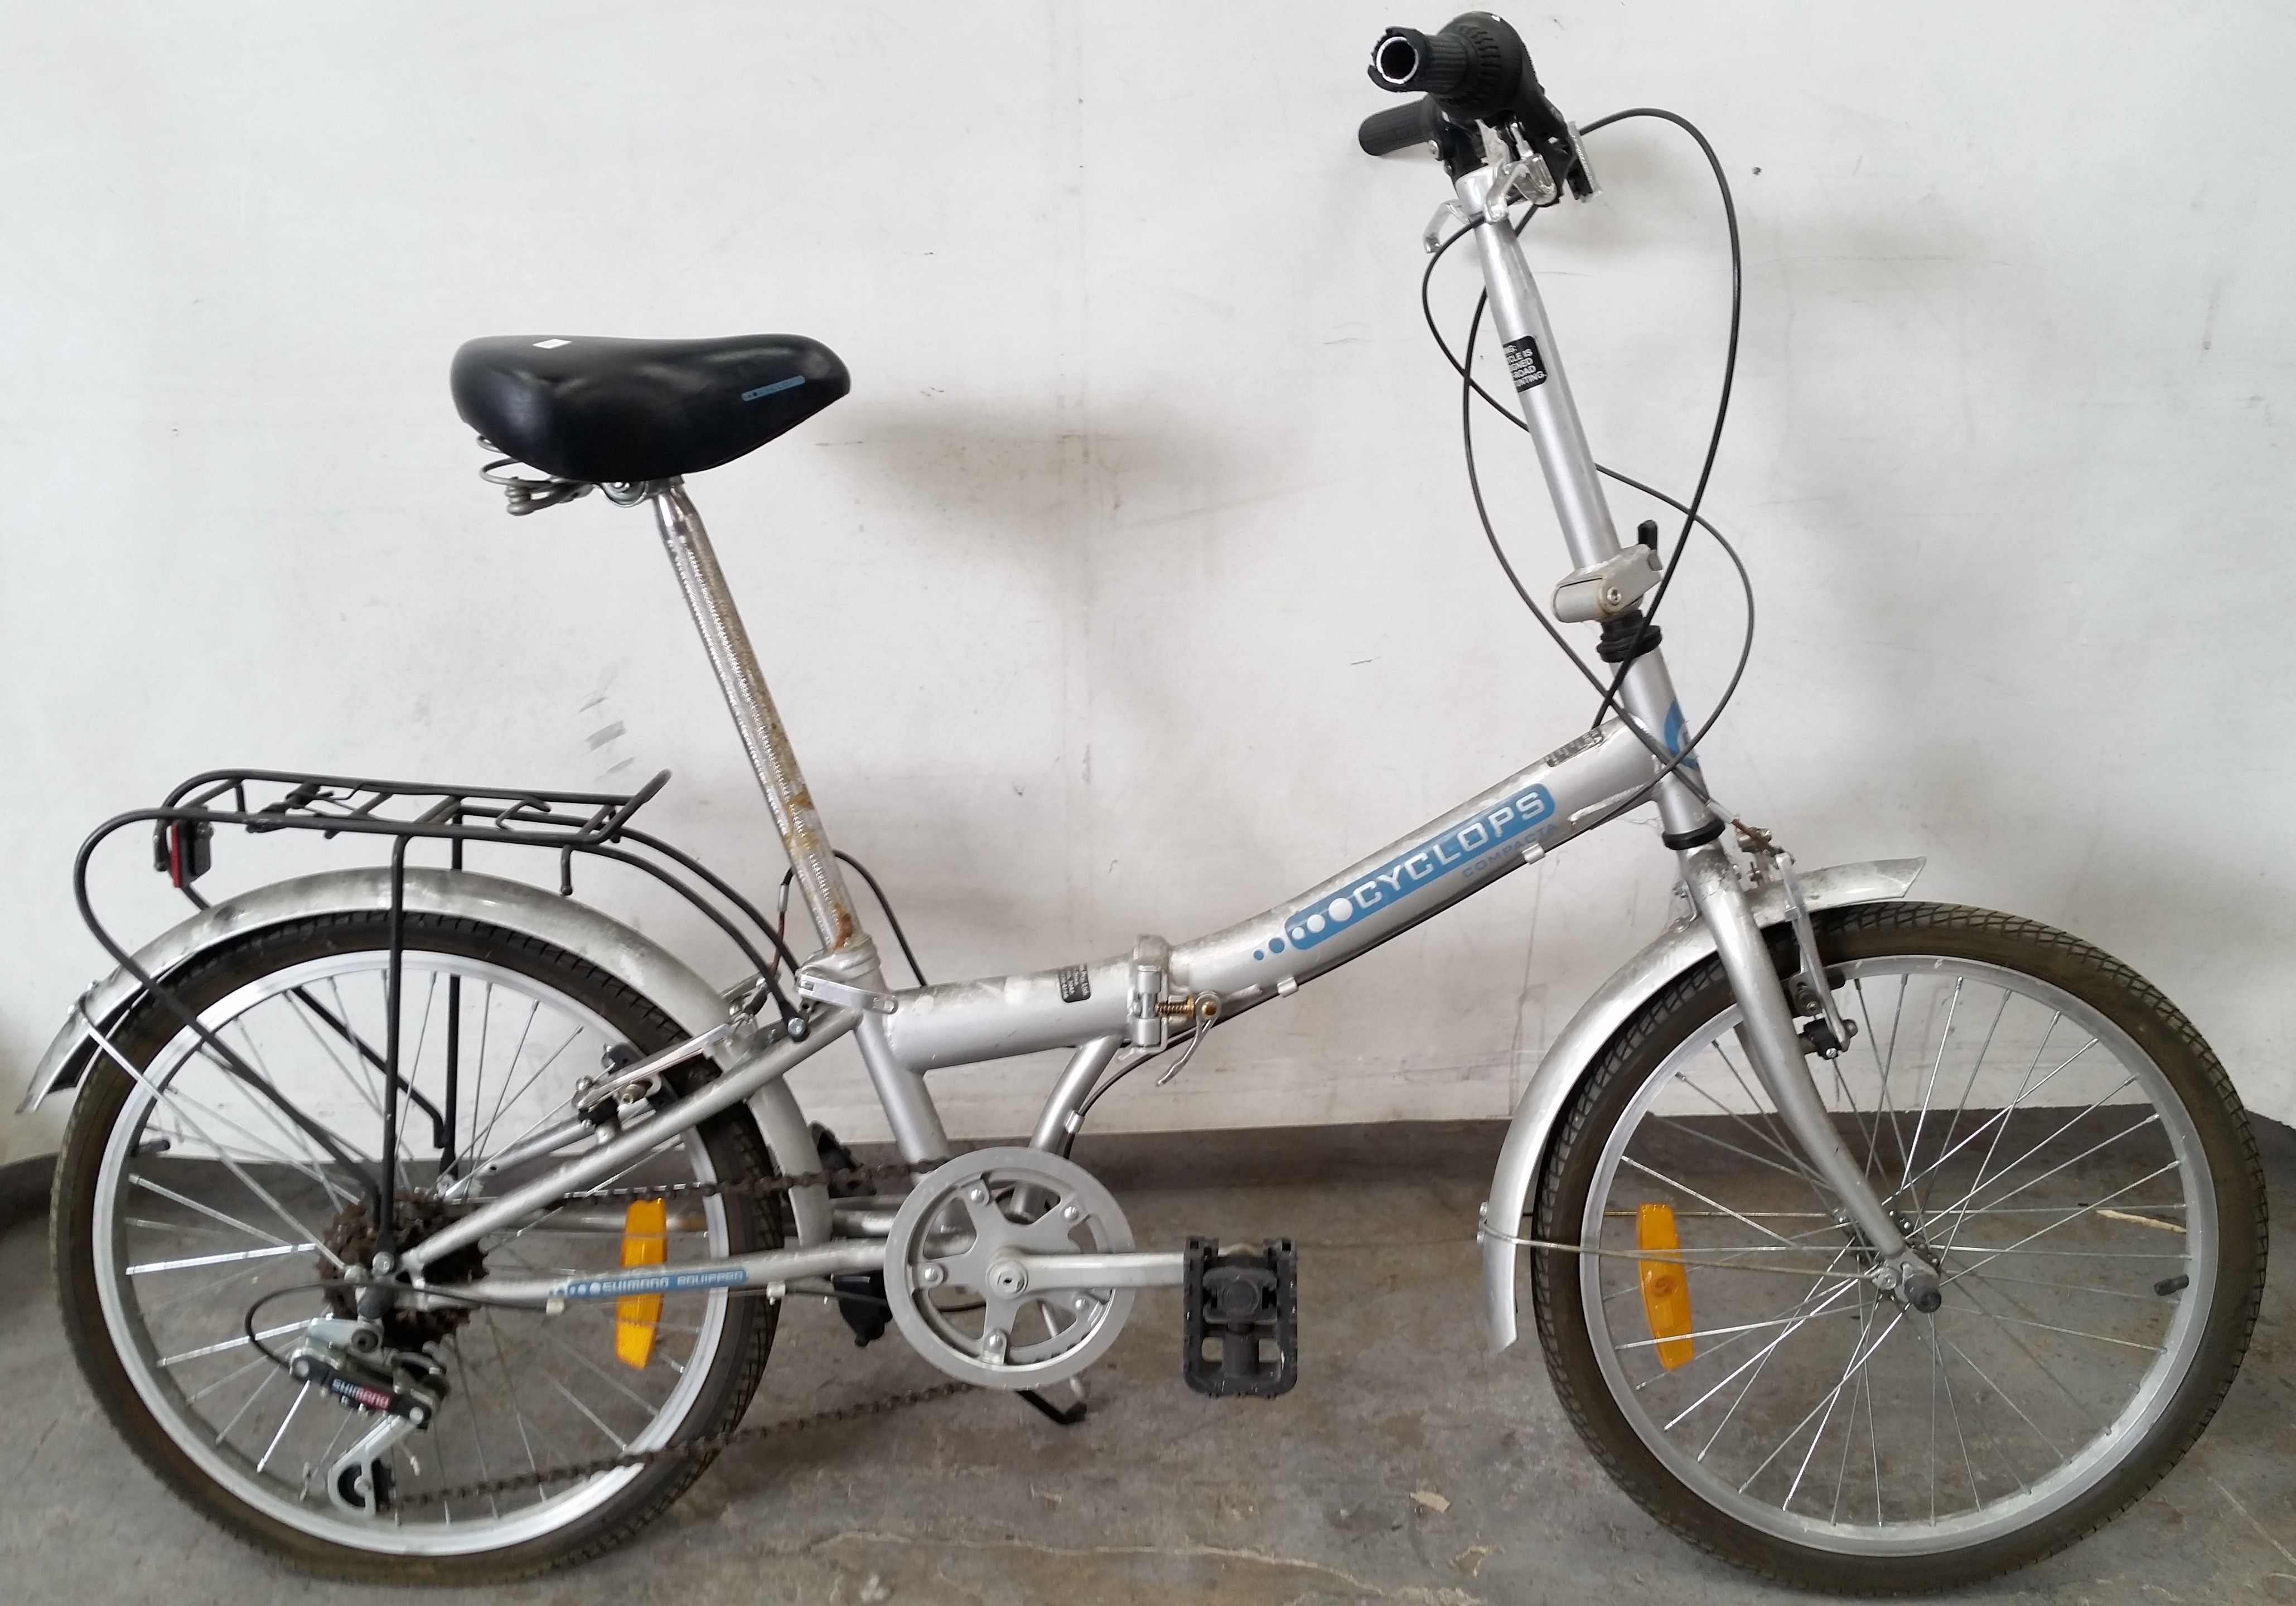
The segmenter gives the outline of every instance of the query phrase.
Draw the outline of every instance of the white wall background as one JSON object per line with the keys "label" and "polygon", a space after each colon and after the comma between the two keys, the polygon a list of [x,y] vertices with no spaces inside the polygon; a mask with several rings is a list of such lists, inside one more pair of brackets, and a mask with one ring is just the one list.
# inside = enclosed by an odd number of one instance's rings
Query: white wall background
{"label": "white wall background", "polygon": [[[472,334],[809,332],[850,364],[849,400],[698,488],[834,835],[880,873],[937,977],[1046,965],[1218,926],[1322,877],[1570,735],[1590,701],[1513,604],[1481,549],[1458,463],[1456,393],[1418,323],[1419,230],[1446,186],[1429,164],[1361,158],[1353,126],[1381,105],[1359,64],[1394,4],[6,4],[0,77],[0,1073],[12,1096],[99,957],[69,903],[69,858],[87,826],[211,764],[245,763],[585,786],[677,771],[653,823],[767,887],[780,864],[645,517],[593,500],[512,524],[447,399],[447,358]],[[1746,341],[1737,407],[1710,504],[1753,565],[1765,612],[1752,670],[1708,767],[1737,807],[1777,827],[1805,861],[1926,853],[1925,893],[2022,911],[2081,930],[2148,971],[2200,1021],[2255,1108],[2293,1118],[2290,486],[2296,179],[2284,124],[2296,21],[2265,4],[1866,5],[1570,0],[1516,16],[1566,112],[1664,104],[1701,122],[1728,161],[1746,229]],[[1575,1003],[1663,922],[1670,864],[1647,828],[1622,825],[1217,1037],[1181,1083],[1111,1099],[1110,1118],[1136,1127],[1499,1114]],[[1603,199],[1542,218],[1532,248],[1598,452],[1631,473],[1687,486],[1720,357],[1726,259],[1710,178],[1680,135],[1647,122],[1596,135]],[[1706,705],[1735,645],[1735,594],[1702,552],[1667,624],[1686,702]],[[943,1077],[952,1127],[976,1135],[1019,1129],[1052,1075],[1041,1061]],[[1484,435],[1504,529],[1541,583],[1564,567],[1526,454]],[[99,897],[139,937],[176,916],[131,840],[98,875]],[[856,1069],[808,1070],[813,1108],[867,1135]],[[598,896],[732,973],[692,925],[601,883]],[[275,874],[275,844],[223,840],[219,888]],[[53,1141],[53,1122],[0,1128],[0,1159]],[[1472,294],[1464,263],[1438,298],[1462,322]]]}

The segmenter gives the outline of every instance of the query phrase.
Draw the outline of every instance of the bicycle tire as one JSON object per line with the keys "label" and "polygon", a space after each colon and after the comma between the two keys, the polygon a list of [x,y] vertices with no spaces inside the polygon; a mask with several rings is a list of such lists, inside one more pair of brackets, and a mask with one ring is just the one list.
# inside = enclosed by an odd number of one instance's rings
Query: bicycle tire
{"label": "bicycle tire", "polygon": [[[2196,1029],[2161,993],[2129,968],[2076,938],[2030,921],[1954,905],[1890,903],[1826,912],[1815,918],[1817,942],[1838,999],[1867,979],[1898,975],[1899,1018],[1889,1029],[1890,1061],[1882,1060],[1881,1029],[1869,1020],[1867,1041],[1883,1092],[1890,1087],[1906,997],[1916,979],[1934,994],[1948,973],[1957,975],[1935,1055],[1938,1067],[1947,1063],[1957,1011],[1967,996],[1973,1037],[1993,987],[2002,995],[1992,1027],[1970,1067],[1967,1086],[1976,1086],[2014,999],[2024,1021],[2024,1004],[2060,1008],[2040,1041],[2069,1018],[2119,1055],[2141,1057],[2157,1075],[2132,1069],[2123,1085],[2057,1128],[2067,1144],[2087,1142],[2101,1126],[2114,1131],[2085,1155],[2046,1171],[2021,1172],[2028,1155],[1986,1177],[1990,1159],[2040,1126],[2034,1070],[2027,1069],[2011,1102],[1972,1124],[1948,1163],[1925,1147],[1920,1123],[1907,1148],[1903,1131],[1913,1110],[1893,1110],[1903,1173],[1915,1184],[1890,1198],[1908,1201],[1948,1164],[1963,1168],[1952,1185],[1962,1185],[1978,1128],[1996,1126],[1972,1184],[1948,1207],[1932,1209],[1950,1186],[1934,1187],[1930,1204],[1902,1204],[1924,1233],[1939,1231],[1948,1212],[1960,1211],[1940,1259],[1948,1303],[1936,1316],[1922,1317],[1846,1277],[1781,1312],[1769,1322],[1727,1325],[1690,1345],[1708,1371],[1676,1389],[1670,1377],[1659,1352],[1667,1310],[1644,1302],[1645,1328],[1635,1329],[1629,1286],[1603,1280],[1634,1276],[1667,1258],[1628,1253],[1610,1258],[1533,1250],[1533,1296],[1539,1334],[1555,1390],[1578,1431],[1615,1480],[1653,1517],[1687,1541],[1735,1565],[1792,1586],[1847,1594],[1922,1593],[1968,1586],[2020,1568],[2070,1545],[2133,1503],[2171,1469],[2203,1430],[2235,1375],[2259,1312],[2266,1265],[2267,1217],[2261,1164],[2243,1112],[2224,1069]],[[1616,1035],[1566,1109],[1541,1172],[1532,1235],[1547,1241],[1587,1242],[1583,1232],[1623,1233],[1624,1200],[1611,1181],[1632,1172],[1632,1190],[1655,1194],[1678,1184],[1669,1166],[1629,1157],[1659,1153],[1663,1142],[1703,1156],[1719,1131],[1742,1158],[1717,1163],[1755,1176],[1744,1157],[1759,1158],[1783,1176],[1791,1168],[1756,1144],[1763,1123],[1735,1114],[1742,1132],[1682,1094],[1683,1068],[1706,1054],[1732,1064],[1727,1047],[1717,1049],[1735,1010],[1718,962],[1710,959],[1684,974],[1643,1007]],[[2096,1397],[2108,1404],[2111,1378],[2131,1376],[2129,1401],[2057,1468],[2027,1474],[2003,1445],[2030,1444],[2027,1426],[2058,1448],[2030,1415],[2021,1425],[2000,1407],[2064,1412],[2039,1384],[2021,1400],[1990,1375],[1952,1333],[1985,1333],[1989,1325],[2007,1337],[1995,1348],[2013,1361],[2021,1349],[2077,1405],[2089,1379],[2073,1362],[2093,1354],[2109,1357]],[[1730,1222],[1729,1196],[1717,1184],[1701,1195],[1721,1209],[1690,1212],[1725,1224],[1730,1238],[1775,1253],[1771,1260],[1751,1263],[1736,1250],[1684,1250],[1673,1258],[1686,1282],[1710,1289],[1744,1287],[1778,1283],[1787,1236],[1808,1256],[1791,1274],[1799,1277],[1821,1250],[1856,1266],[1855,1246],[1837,1247],[1853,1230],[1835,1221],[1784,1236],[1786,1211],[1742,1212]],[[1801,1397],[1784,1381],[1766,1386],[1787,1402],[1754,1437],[1758,1406],[1742,1418],[1753,1445],[1737,1460],[1717,1447],[1784,1345],[1812,1353],[1828,1340],[1819,1316],[1836,1301],[1841,1314],[1859,1315],[1860,1325],[1827,1401],[1823,1371],[1810,1405],[1785,1439],[1734,1489],[1731,1480]],[[2177,1225],[2173,1201],[2136,1209],[2128,1186],[2114,1194],[2100,1153],[2168,1143],[2189,1212]],[[1959,1243],[1966,1220],[1991,1210],[1980,1199],[2025,1201],[1998,1213],[2038,1219],[2041,1225],[1991,1258]],[[1836,1121],[1856,1160],[1860,1131],[1884,1184],[1893,1174],[1882,1117],[1883,1097],[1867,1124],[1836,1102]],[[1961,1499],[1948,1439],[1941,1453],[1936,1400],[1940,1377],[1967,1475],[1968,1509],[1939,1514],[1939,1467],[1945,1463],[1949,1495]],[[2088,1332],[2090,1308],[2108,1308],[2139,1334],[2161,1339],[2151,1363],[2102,1348],[2108,1342],[2143,1352],[2148,1346],[2110,1332]],[[1930,1376],[1929,1517],[1919,1518],[1919,1372],[1925,1356]],[[2065,1257],[2039,1264],[2046,1275],[1994,1281],[2002,1254]],[[2030,1304],[1997,1299],[2008,1284],[2034,1282],[2059,1291],[2035,1320]],[[1958,1359],[1995,1387],[1972,1389],[1968,1423],[1951,1387]],[[1906,1323],[1910,1356],[1884,1381],[1882,1358],[1898,1328]],[[1831,1431],[1848,1397],[1830,1514],[1816,1510],[1836,1451]],[[1799,963],[1784,929],[1767,934],[1782,977]],[[2178,1253],[2187,1257],[2184,1284],[2172,1274],[2153,1280],[2148,1306],[2144,1284],[2153,1268],[2177,1266]],[[2001,1471],[1969,1448],[1981,1431],[2000,1452]],[[1870,1444],[1874,1520],[1868,1527],[1860,1512]],[[1843,1516],[1843,1484],[1853,1463],[1860,1470],[1849,1520]],[[1800,1463],[1780,1504],[1766,1504],[1798,1454]],[[1693,1455],[1688,1452],[1735,1390],[1736,1398]],[[1774,1199],[1815,1180],[1767,1181]],[[1900,1526],[1891,1520],[1892,1503],[1901,1501],[1915,1513]],[[2053,1248],[2024,1247],[2059,1230],[2070,1232]],[[2204,1311],[2182,1303],[2202,1287],[2210,1290]],[[2213,1241],[2201,1248],[2199,1223],[2213,1218]],[[1840,1358],[1844,1332],[1837,1323],[1827,1355]],[[1706,1326],[1685,1314],[1669,1332]],[[2136,1114],[2139,1094],[2154,1102],[2151,1117]],[[2178,1128],[2190,1134],[2189,1155],[2174,1147]],[[1865,1443],[1857,1442],[1860,1392],[1866,1411]],[[2151,1163],[2150,1152],[2121,1163],[2132,1170]],[[1804,1484],[1809,1485],[1808,1509],[1795,1510]],[[1728,1374],[1729,1344],[1743,1346]],[[2156,1168],[2141,1191],[2160,1191]],[[2114,1199],[2131,1207],[2103,1217]],[[1934,1068],[1926,1073],[1933,1093],[1941,1077]],[[2077,1275],[2095,1281],[2067,1284],[2055,1279]],[[1923,1322],[1931,1323],[1925,1349],[1918,1334]],[[2002,1136],[2014,1127],[2021,1137],[2005,1145]],[[1677,1400],[1694,1401],[1668,1420]],[[1685,1309],[1694,1311],[1704,1296],[1692,1294]],[[1662,1103],[1677,1113],[1652,1118]],[[2119,1237],[2099,1240],[2100,1224]],[[1766,1496],[1749,1495],[1768,1479]],[[2068,1066],[2088,1053],[2076,1047]],[[1790,1436],[1808,1430],[1807,1444]]]}
{"label": "bicycle tire", "polygon": [[[712,1454],[677,1454],[619,1475],[611,1493],[554,1527],[538,1520],[512,1542],[444,1554],[408,1549],[396,1523],[374,1523],[373,1540],[300,1520],[256,1484],[234,1487],[187,1450],[185,1421],[176,1419],[168,1393],[158,1409],[129,1373],[135,1335],[106,1311],[97,1241],[101,1181],[115,1128],[144,1085],[100,1054],[76,1098],[53,1185],[52,1237],[64,1325],[78,1364],[99,1405],[135,1454],[179,1497],[228,1533],[304,1572],[353,1581],[466,1585],[505,1582],[585,1560],[622,1543],[668,1507],[710,1463]],[[410,976],[427,964],[518,978],[565,1004],[570,1012],[603,1023],[640,1055],[667,1046],[685,1036],[668,1014],[632,988],[579,957],[535,938],[464,919],[409,913],[403,938]],[[373,912],[316,916],[251,934],[204,955],[168,982],[203,1017],[219,1004],[283,977],[374,957],[387,942],[386,914]],[[696,1386],[675,1385],[677,1421],[659,1425],[658,1438],[685,1441],[731,1430],[745,1412],[769,1356],[778,1310],[771,1302],[718,1295],[700,1320],[715,1323],[708,1364]],[[699,1146],[716,1181],[737,1184],[773,1174],[771,1159],[746,1110],[738,1107],[701,1125],[673,1156]],[[143,1072],[190,1036],[157,1000],[146,997],[117,1028],[112,1040]],[[775,1247],[783,1229],[772,1204],[734,1191],[711,1205],[728,1253]],[[422,1452],[444,1459],[455,1411],[489,1408],[450,1392]],[[102,1214],[124,1235],[117,1209]],[[156,1094],[140,1101],[147,1112],[159,1106]]]}

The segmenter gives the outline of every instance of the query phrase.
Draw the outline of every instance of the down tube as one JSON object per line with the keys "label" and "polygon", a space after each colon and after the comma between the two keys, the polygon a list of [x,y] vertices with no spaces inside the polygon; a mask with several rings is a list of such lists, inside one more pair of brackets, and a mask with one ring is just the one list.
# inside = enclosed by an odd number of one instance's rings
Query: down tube
{"label": "down tube", "polygon": [[[1299,897],[1235,925],[1173,948],[1167,973],[1172,988],[1218,995],[1229,1011],[1250,1007],[1336,967],[1591,827],[1630,793],[1649,783],[1660,766],[1644,745],[1612,719],[1415,832]],[[900,993],[898,1012],[883,1018],[881,1028],[898,1061],[914,1070],[975,1062],[1089,1041],[1124,1030],[1131,960],[1120,955],[1060,970],[939,985]]]}

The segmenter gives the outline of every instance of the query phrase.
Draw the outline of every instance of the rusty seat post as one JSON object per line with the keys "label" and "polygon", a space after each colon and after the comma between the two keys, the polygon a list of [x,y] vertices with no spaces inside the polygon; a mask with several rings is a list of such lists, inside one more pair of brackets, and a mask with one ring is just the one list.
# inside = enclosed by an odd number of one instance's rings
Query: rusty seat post
{"label": "rusty seat post", "polygon": [[756,774],[825,955],[842,955],[870,942],[858,922],[840,869],[701,520],[680,478],[654,483],[648,494],[666,549],[753,771]]}
{"label": "rusty seat post", "polygon": [[[700,516],[678,478],[653,482],[646,488],[664,544],[823,946],[803,970],[873,994],[884,986],[880,959],[873,941],[860,925],[834,855]],[[914,1162],[944,1158],[949,1143],[920,1069],[904,1064],[889,1045],[883,1015],[866,1011],[854,1037],[902,1159]]]}

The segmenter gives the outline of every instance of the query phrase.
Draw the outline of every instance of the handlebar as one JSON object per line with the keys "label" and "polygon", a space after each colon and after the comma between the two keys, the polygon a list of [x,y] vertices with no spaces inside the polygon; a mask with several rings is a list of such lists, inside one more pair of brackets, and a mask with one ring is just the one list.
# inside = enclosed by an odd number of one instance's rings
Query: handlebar
{"label": "handlebar", "polygon": [[1570,127],[1546,96],[1521,37],[1511,25],[1488,12],[1469,12],[1431,34],[1404,27],[1388,28],[1373,48],[1367,72],[1373,83],[1389,93],[1421,94],[1420,102],[1367,118],[1358,129],[1358,143],[1368,155],[1382,156],[1422,143],[1433,143],[1455,176],[1482,164],[1481,143],[1472,131],[1478,123],[1520,139],[1527,154],[1540,156],[1552,177],[1583,200],[1594,192]]}
{"label": "handlebar", "polygon": [[1507,111],[1523,86],[1538,94],[1538,83],[1521,37],[1512,26],[1488,13],[1470,12],[1456,18],[1433,36],[1408,28],[1389,28],[1374,48],[1368,73],[1374,83],[1392,93],[1423,93],[1437,97],[1444,111],[1462,120],[1486,120]]}
{"label": "handlebar", "polygon": [[1404,105],[1374,114],[1364,120],[1358,130],[1358,144],[1366,154],[1378,158],[1419,144],[1439,143],[1444,119],[1431,94]]}

